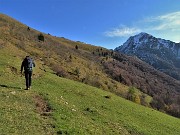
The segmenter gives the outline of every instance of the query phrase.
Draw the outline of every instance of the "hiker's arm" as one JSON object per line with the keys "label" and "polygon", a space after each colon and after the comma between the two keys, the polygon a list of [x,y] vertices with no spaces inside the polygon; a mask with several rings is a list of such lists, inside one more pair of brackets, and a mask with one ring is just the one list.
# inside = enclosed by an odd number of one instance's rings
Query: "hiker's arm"
{"label": "hiker's arm", "polygon": [[35,62],[33,60],[33,67],[35,67]]}
{"label": "hiker's arm", "polygon": [[24,60],[21,65],[21,73],[22,75],[24,64]]}

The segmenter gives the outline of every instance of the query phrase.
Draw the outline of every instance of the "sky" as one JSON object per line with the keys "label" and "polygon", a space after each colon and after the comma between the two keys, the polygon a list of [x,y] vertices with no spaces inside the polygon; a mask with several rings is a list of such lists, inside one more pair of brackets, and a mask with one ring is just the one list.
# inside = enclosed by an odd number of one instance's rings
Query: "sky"
{"label": "sky", "polygon": [[104,47],[109,49],[113,49],[121,45],[131,36],[133,36],[141,32],[145,32],[150,34],[158,38],[162,38],[176,42],[180,42],[180,0],[0,0],[0,12],[9,16],[29,26],[30,27],[45,33],[48,33],[55,36],[62,37],[75,41],[79,41],[98,46]]}

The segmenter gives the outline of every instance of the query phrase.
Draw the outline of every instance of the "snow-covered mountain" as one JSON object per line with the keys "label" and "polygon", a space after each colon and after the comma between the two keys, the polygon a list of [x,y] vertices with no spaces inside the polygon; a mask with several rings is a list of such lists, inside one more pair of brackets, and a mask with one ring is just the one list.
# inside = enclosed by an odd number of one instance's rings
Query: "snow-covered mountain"
{"label": "snow-covered mountain", "polygon": [[180,43],[176,43],[171,41],[159,38],[153,37],[152,35],[145,33],[140,33],[140,34],[133,36],[130,37],[123,45],[116,48],[115,51],[121,52],[130,55],[134,55],[141,59],[142,60],[148,63],[157,69],[164,72],[173,77],[179,80],[180,80]]}

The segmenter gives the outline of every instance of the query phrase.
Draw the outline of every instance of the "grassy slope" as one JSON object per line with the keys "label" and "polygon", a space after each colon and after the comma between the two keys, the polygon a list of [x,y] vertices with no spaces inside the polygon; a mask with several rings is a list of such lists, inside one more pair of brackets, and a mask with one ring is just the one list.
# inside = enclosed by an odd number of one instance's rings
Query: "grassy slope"
{"label": "grassy slope", "polygon": [[[20,135],[21,134],[33,134],[37,135],[42,134],[50,134],[54,131],[53,130],[49,124],[51,124],[53,120],[49,119],[43,119],[36,111],[36,107],[34,99],[35,95],[38,95],[34,92],[27,92],[23,90],[24,86],[24,78],[22,78],[18,72],[20,71],[13,70],[13,67],[19,69],[20,69],[20,64],[21,60],[18,54],[16,54],[17,50],[11,46],[11,48],[8,48],[0,49],[0,103],[0,133],[1,135],[14,134]],[[19,51],[18,52],[22,54],[24,53],[20,51]]]}
{"label": "grassy slope", "polygon": [[[130,102],[112,94],[108,93],[96,88],[72,81],[60,78],[54,76],[49,74],[39,80],[36,81],[36,90],[46,95],[55,110],[53,117],[54,116],[57,121],[56,122],[57,128],[72,134],[76,133],[87,134],[87,133],[94,134],[126,134],[128,130],[128,132],[134,134],[154,134],[163,135],[176,134],[180,133],[179,123],[180,125],[180,120],[172,117],[153,110]],[[110,99],[105,98],[106,95],[110,96]]]}
{"label": "grassy slope", "polygon": [[[93,87],[88,86],[84,84],[66,79],[60,78],[53,74],[39,70],[41,65],[40,61],[36,61],[37,65],[35,72],[32,91],[25,91],[20,88],[24,88],[24,78],[14,71],[13,72],[12,67],[19,69],[22,54],[23,57],[23,53],[9,45],[6,46],[8,47],[0,50],[0,100],[0,133],[3,134],[43,134],[94,134],[126,134],[169,135],[175,135],[180,133],[180,120],[176,118],[167,115],[145,107],[135,104],[115,95]],[[48,102],[52,109],[51,116],[44,117],[36,111],[36,104],[34,100],[35,95],[42,95]],[[108,96],[111,98],[106,98],[103,96]]]}
{"label": "grassy slope", "polygon": [[[45,40],[44,42],[39,42],[38,38],[37,38],[40,32],[33,29],[27,30],[28,26],[24,25],[17,21],[5,15],[0,14],[0,44],[2,45],[11,44],[11,46],[15,46],[24,51],[23,54],[19,52],[18,56],[25,57],[22,55],[29,55],[29,54],[35,58],[40,59],[47,65],[51,66],[51,67],[55,72],[62,71],[66,73],[67,78],[76,80],[81,81],[84,79],[84,83],[101,88],[105,90],[110,91],[116,93],[120,95],[125,95],[127,91],[128,87],[114,80],[105,73],[104,68],[101,63],[101,62],[104,57],[99,57],[99,53],[103,53],[96,50],[102,48],[82,43],[69,40],[64,38],[60,38],[43,33]],[[73,74],[77,68],[79,71],[79,77]],[[75,48],[77,44],[79,48],[77,51]],[[107,49],[103,48],[103,51],[108,51]],[[91,53],[95,53],[94,55]]]}

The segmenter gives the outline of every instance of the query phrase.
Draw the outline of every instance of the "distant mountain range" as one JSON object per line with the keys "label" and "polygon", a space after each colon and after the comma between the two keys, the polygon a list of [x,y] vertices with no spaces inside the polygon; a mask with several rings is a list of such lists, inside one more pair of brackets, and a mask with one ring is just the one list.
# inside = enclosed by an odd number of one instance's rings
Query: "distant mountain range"
{"label": "distant mountain range", "polygon": [[115,51],[117,51],[126,54],[136,56],[142,60],[153,66],[155,68],[167,74],[176,79],[180,80],[180,43],[176,43],[171,41],[159,38],[157,38],[149,34],[145,33],[140,33],[140,34],[133,36],[130,37],[123,45],[116,48]]}

